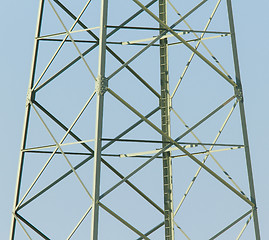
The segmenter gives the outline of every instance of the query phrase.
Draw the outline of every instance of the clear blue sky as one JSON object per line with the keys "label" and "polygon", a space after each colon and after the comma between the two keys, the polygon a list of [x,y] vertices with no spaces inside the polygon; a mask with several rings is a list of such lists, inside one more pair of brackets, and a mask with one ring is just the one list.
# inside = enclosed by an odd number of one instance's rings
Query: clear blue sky
{"label": "clear blue sky", "polygon": [[[13,201],[23,122],[25,106],[25,100],[29,77],[36,21],[38,0],[34,1],[1,1],[0,6],[1,34],[0,43],[0,71],[2,91],[0,96],[1,112],[0,124],[1,130],[1,160],[0,187],[1,191],[0,206],[0,239],[8,239]],[[233,1],[234,14],[242,81],[245,98],[245,103],[252,160],[259,217],[262,240],[269,239],[269,191],[268,187],[269,181],[269,173],[268,175],[269,163],[268,159],[269,151],[268,144],[269,124],[269,112],[268,108],[269,98],[268,90],[269,88],[268,65],[269,47],[268,43],[269,35],[268,27],[269,19],[268,13],[269,3],[265,0],[259,1]]]}

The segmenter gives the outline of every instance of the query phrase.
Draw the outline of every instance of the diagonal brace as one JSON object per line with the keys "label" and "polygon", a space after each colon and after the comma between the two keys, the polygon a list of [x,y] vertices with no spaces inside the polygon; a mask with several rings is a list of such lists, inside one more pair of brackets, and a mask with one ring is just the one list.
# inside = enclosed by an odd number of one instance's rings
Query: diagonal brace
{"label": "diagonal brace", "polygon": [[170,32],[180,41],[188,48],[204,61],[207,64],[234,87],[238,86],[237,85],[236,83],[220,70],[214,65],[198,51],[194,48],[186,41],[175,32],[174,30],[164,23],[154,14],[139,1],[137,0],[132,0],[139,6],[152,17],[159,23],[168,31]]}
{"label": "diagonal brace", "polygon": [[[149,125],[159,133],[170,141],[171,141],[171,144],[169,144],[158,153],[154,156],[154,158],[163,152],[172,145],[175,145],[180,150],[188,156],[211,175],[233,192],[243,200],[251,206],[254,207],[255,205],[248,199],[238,191],[232,186],[224,180],[218,175],[208,167],[204,164],[202,163],[195,157],[189,152],[180,145],[178,144],[177,139],[175,140],[168,136],[161,130],[149,120],[146,118],[140,113],[135,109],[123,100],[123,99],[110,89],[108,87],[108,92],[117,99],[121,102],[134,113],[142,119]],[[119,184],[127,180],[127,176],[126,178],[114,186],[114,187]],[[132,175],[130,174],[129,173],[128,178],[130,177],[139,170],[135,170]],[[104,195],[108,194],[108,192],[114,190],[112,189],[103,194],[102,197],[104,197]],[[150,160],[153,158],[150,158],[146,163]],[[227,105],[227,100],[226,103]]]}

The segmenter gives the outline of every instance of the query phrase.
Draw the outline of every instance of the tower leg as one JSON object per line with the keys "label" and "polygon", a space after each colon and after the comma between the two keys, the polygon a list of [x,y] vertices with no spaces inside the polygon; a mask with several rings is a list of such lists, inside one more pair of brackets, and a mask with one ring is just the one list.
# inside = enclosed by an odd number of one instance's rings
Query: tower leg
{"label": "tower leg", "polygon": [[232,49],[233,53],[234,63],[236,78],[236,82],[237,86],[235,90],[235,92],[237,95],[239,99],[240,116],[241,120],[242,129],[244,145],[245,152],[246,162],[248,177],[250,192],[250,197],[253,204],[255,205],[253,209],[253,217],[254,225],[256,240],[260,240],[260,234],[256,204],[256,200],[255,193],[253,176],[252,169],[250,154],[248,137],[245,113],[243,100],[243,96],[241,80],[239,67],[239,63],[237,51],[237,47],[235,35],[235,30],[233,16],[231,0],[227,0],[227,5],[229,21],[231,35]]}
{"label": "tower leg", "polygon": [[19,198],[21,185],[22,175],[24,162],[24,158],[25,154],[22,150],[25,149],[28,129],[29,125],[29,120],[31,107],[28,99],[32,100],[34,95],[32,92],[32,88],[33,86],[36,66],[38,49],[39,45],[39,40],[36,39],[40,36],[42,18],[43,14],[44,4],[44,0],[40,0],[38,14],[36,32],[36,36],[34,44],[33,56],[32,65],[29,83],[26,104],[25,116],[24,121],[23,132],[22,136],[21,149],[19,160],[17,178],[15,193],[13,209],[13,213],[11,223],[10,236],[10,240],[11,240],[15,239],[16,223],[16,217],[15,219],[16,209],[19,202]]}
{"label": "tower leg", "polygon": [[[162,131],[170,137],[170,101],[169,86],[168,63],[168,48],[167,39],[165,38],[160,40],[160,61],[161,95],[160,103],[161,113],[161,117]],[[171,152],[163,152],[163,178],[164,200],[164,206],[165,228],[165,240],[174,240],[174,229],[173,222],[174,218],[173,207],[172,181],[172,171]],[[167,4],[166,0],[159,0],[159,19],[165,23],[167,22]],[[168,144],[167,141],[169,140],[163,137],[163,148]],[[159,32],[162,33],[162,30]],[[159,27],[162,28],[162,26]]]}
{"label": "tower leg", "polygon": [[101,142],[102,134],[103,116],[104,98],[104,94],[106,90],[107,84],[105,77],[105,68],[106,46],[106,34],[107,16],[108,0],[102,0],[101,5],[100,33],[99,48],[99,57],[98,76],[96,80],[97,103],[96,104],[96,118],[95,137],[94,160],[93,185],[92,221],[91,232],[91,240],[98,240],[98,230],[99,208],[100,182],[101,160]]}

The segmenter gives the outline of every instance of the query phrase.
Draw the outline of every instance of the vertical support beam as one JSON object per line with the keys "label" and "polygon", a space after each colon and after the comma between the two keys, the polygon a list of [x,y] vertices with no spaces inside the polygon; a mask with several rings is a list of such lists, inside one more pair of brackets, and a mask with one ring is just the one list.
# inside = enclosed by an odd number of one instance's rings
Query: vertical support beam
{"label": "vertical support beam", "polygon": [[[161,91],[160,105],[161,111],[161,117],[162,131],[169,136],[171,135],[170,130],[170,99],[169,86],[168,63],[168,46],[167,39],[165,38],[160,40],[160,69]],[[163,152],[163,178],[164,200],[164,208],[165,236],[165,240],[174,240],[174,227],[173,223],[174,219],[173,206],[172,178],[172,171],[171,152]],[[167,0],[159,0],[159,17],[162,22],[166,24],[167,22]],[[163,142],[163,148],[168,144],[169,140],[164,137],[162,138]],[[160,30],[160,34],[162,34],[164,30]],[[159,28],[164,28],[161,24]]]}
{"label": "vertical support beam", "polygon": [[23,129],[21,145],[21,149],[19,159],[17,178],[15,193],[13,209],[13,213],[11,221],[10,238],[10,240],[14,240],[15,238],[16,226],[16,219],[14,215],[15,213],[16,215],[16,209],[19,202],[21,184],[25,153],[21,150],[25,149],[28,130],[31,106],[29,102],[29,100],[33,100],[34,98],[34,94],[32,91],[32,87],[33,87],[36,68],[37,59],[39,44],[39,40],[36,39],[40,36],[42,19],[44,6],[44,0],[40,0],[37,21],[36,29],[34,46],[33,51],[32,64],[29,82],[26,102],[26,106],[25,113]]}
{"label": "vertical support beam", "polygon": [[240,115],[242,128],[243,138],[245,149],[245,153],[247,169],[248,177],[250,192],[250,196],[251,202],[255,205],[253,209],[253,215],[254,225],[256,240],[260,240],[260,232],[259,227],[257,210],[253,176],[252,169],[250,153],[248,137],[246,120],[245,113],[243,98],[242,86],[241,81],[239,66],[239,63],[237,51],[237,47],[235,34],[235,30],[233,16],[231,0],[227,0],[227,5],[229,21],[231,36],[232,47],[234,62],[235,71],[236,77],[236,81],[237,87],[235,88],[235,92],[239,100]]}
{"label": "vertical support beam", "polygon": [[97,101],[96,104],[96,117],[95,136],[94,159],[93,185],[93,192],[92,215],[91,236],[91,240],[98,240],[98,231],[99,209],[100,183],[101,161],[101,154],[102,148],[101,141],[102,135],[103,115],[104,99],[104,95],[107,89],[107,81],[105,77],[106,50],[106,42],[107,22],[108,0],[101,0],[100,25],[99,48],[99,53],[98,76],[96,82]]}

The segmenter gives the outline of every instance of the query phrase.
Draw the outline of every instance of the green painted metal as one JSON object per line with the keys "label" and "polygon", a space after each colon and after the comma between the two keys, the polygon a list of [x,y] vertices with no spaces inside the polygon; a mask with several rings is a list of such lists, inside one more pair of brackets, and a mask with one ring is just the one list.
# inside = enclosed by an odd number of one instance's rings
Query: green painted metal
{"label": "green painted metal", "polygon": [[143,9],[153,18],[158,22],[159,22],[161,26],[163,26],[166,30],[170,32],[187,47],[199,57],[207,64],[213,69],[234,87],[236,86],[236,83],[227,76],[221,71],[199,52],[194,48],[186,41],[176,33],[173,29],[168,26],[163,22],[154,14],[148,9],[139,1],[137,0],[132,0]]}
{"label": "green painted metal", "polygon": [[101,5],[100,22],[99,55],[98,76],[96,80],[97,101],[96,104],[96,119],[95,136],[94,159],[93,185],[93,198],[92,219],[91,236],[91,240],[98,240],[98,230],[99,208],[100,184],[101,164],[101,152],[102,148],[101,144],[102,132],[103,119],[104,99],[104,95],[106,91],[107,83],[105,76],[106,52],[106,32],[108,5],[108,0],[102,0]]}
{"label": "green painted metal", "polygon": [[235,30],[233,16],[231,0],[227,0],[227,5],[231,35],[231,40],[233,52],[234,64],[236,79],[237,86],[235,89],[235,93],[238,95],[240,112],[242,132],[243,132],[243,138],[245,149],[246,162],[248,177],[250,193],[250,198],[253,204],[253,215],[255,231],[256,240],[261,240],[258,219],[256,200],[253,177],[251,160],[250,153],[248,137],[246,120],[245,113],[243,98],[243,93],[241,80],[239,66],[239,61],[237,51],[237,47],[235,35]]}
{"label": "green painted metal", "polygon": [[[24,213],[36,203],[73,176],[83,193],[87,206],[69,229],[63,229],[66,239],[76,239],[83,224],[88,224],[88,235],[82,239],[101,240],[104,233],[103,215],[109,216],[111,223],[117,223],[140,239],[154,239],[158,234],[166,240],[185,239],[192,239],[192,233],[185,229],[184,222],[181,218],[181,208],[191,196],[190,192],[200,179],[203,171],[213,181],[217,183],[249,209],[235,217],[233,222],[219,229],[214,229],[211,239],[215,239],[224,234],[234,226],[249,216],[237,239],[242,236],[253,216],[255,239],[259,240],[260,236],[253,176],[251,162],[237,51],[231,0],[227,0],[228,24],[230,31],[210,30],[209,26],[213,21],[221,5],[221,0],[216,0],[205,26],[200,29],[193,28],[188,19],[197,12],[206,8],[211,1],[203,0],[181,15],[176,1],[168,0],[148,0],[146,5],[138,0],[129,0],[137,10],[118,24],[113,23],[114,10],[120,10],[108,0],[95,1],[87,0],[77,15],[61,0],[40,0],[32,66],[28,90],[23,133],[10,235],[10,240],[21,239],[16,234],[19,228],[30,239],[36,234],[43,239],[54,239],[52,232]],[[182,103],[177,101],[182,87],[181,81],[186,79],[196,58],[210,70],[216,74],[216,78],[227,81],[231,92],[212,108],[204,104],[205,112],[189,126],[181,112]],[[87,72],[90,84],[95,84],[76,114],[69,110],[72,121],[61,120],[61,114],[51,112],[41,95],[63,75],[65,80],[71,76],[67,74],[78,62],[82,64]],[[244,148],[250,196],[242,188],[225,168],[225,164],[216,156],[229,151],[233,153]],[[234,73],[230,73],[210,47],[210,41],[216,41],[221,38],[231,38],[231,45],[234,64]],[[185,165],[181,163],[180,168],[171,167],[173,162],[177,164],[185,158],[198,168],[195,175],[189,176],[191,180],[186,191],[182,192],[183,197],[174,194],[177,190],[174,176],[185,171]],[[239,108],[242,131],[242,143],[218,142],[232,117]],[[32,128],[31,116],[36,117],[50,138],[49,144],[28,144],[29,132]],[[23,187],[24,164],[31,153],[43,157],[44,161],[31,181]],[[33,191],[53,161],[60,156],[69,167],[40,188]],[[197,133],[202,126],[226,109],[230,104],[231,110],[224,114],[224,118],[211,141]],[[177,59],[171,59],[173,48],[186,49],[190,55],[183,71],[176,80],[170,68],[174,60],[179,63],[183,57],[179,54]],[[147,213],[143,208],[137,207],[125,193],[113,198],[124,187],[131,191],[150,209],[156,212],[146,227],[141,225]],[[152,192],[156,187],[154,182],[149,190],[145,188],[156,169],[146,172],[151,167],[151,163],[159,163],[161,160],[160,179],[162,191],[158,199]],[[65,46],[72,46],[77,55],[51,74],[47,75]],[[48,7],[62,28],[56,32],[42,32],[43,16]],[[95,117],[95,124],[90,124],[83,128],[82,132],[92,132],[93,136],[86,139],[76,127],[88,111]],[[45,44],[56,43],[57,47],[44,64],[39,57],[41,42]],[[93,26],[84,16],[88,9],[93,10],[97,6],[100,26]],[[145,74],[148,70],[146,62],[139,70],[140,58],[146,55],[153,60],[149,64],[158,63],[150,77]],[[125,73],[127,77],[123,81],[131,83],[136,81],[145,92],[140,92],[127,85],[123,91],[122,86],[117,84]],[[123,107],[135,118],[125,126],[126,116],[116,111]],[[111,131],[118,123],[120,131],[111,137],[107,131],[105,123],[109,125]],[[154,134],[145,139],[139,136],[139,127]],[[107,171],[117,179],[103,187]],[[144,26],[131,22],[140,18],[152,19]],[[120,211],[126,205],[138,212],[130,214]],[[118,121],[107,119],[106,113],[113,110]],[[160,55],[155,59],[148,53],[153,49]],[[127,162],[130,164],[128,171],[118,166]],[[128,100],[128,94],[132,95],[136,91],[135,101]],[[152,105],[145,115],[144,109],[150,101]],[[215,90],[207,86],[205,96]],[[77,34],[85,34],[89,39],[80,39]],[[177,15],[173,19],[171,24],[170,17],[171,11]],[[190,88],[190,96],[195,100],[196,96]],[[97,62],[93,65],[92,55],[96,55]],[[127,149],[128,144],[132,144],[136,150]],[[144,101],[141,106],[137,104],[141,97]],[[183,125],[183,130],[179,128],[177,120]],[[121,230],[113,229],[121,237]],[[141,37],[135,37],[141,32],[146,33]],[[112,101],[117,108],[110,109]],[[61,131],[65,133],[60,137],[56,134]],[[67,24],[65,16],[73,22]],[[211,159],[215,167],[208,166]],[[58,104],[62,99],[57,99],[53,104]],[[44,65],[37,72],[40,62]],[[128,39],[129,35],[125,32],[135,33]],[[81,208],[79,204],[74,203],[74,207]],[[192,140],[184,139],[192,135]],[[178,225],[179,220],[183,222],[182,226]],[[128,54],[129,49],[136,49]],[[98,46],[99,53],[94,52]],[[86,44],[83,49],[80,44]],[[196,109],[189,110],[195,113]]]}
{"label": "green painted metal", "polygon": [[[168,57],[168,43],[167,38],[163,38],[165,39],[160,39],[160,77],[161,93],[160,104],[161,114],[162,130],[167,136],[171,137],[170,114],[170,99],[169,80]],[[174,220],[173,197],[172,169],[172,163],[171,152],[167,151],[162,153],[163,157],[163,175],[164,207],[164,211],[165,235],[165,240],[174,240]],[[159,0],[159,18],[163,23],[167,23],[167,0]],[[167,141],[170,141],[164,135],[162,138],[163,143],[162,146],[164,148],[168,145]],[[164,31],[162,29],[159,34],[162,35]],[[160,29],[162,26],[160,23]]]}
{"label": "green painted metal", "polygon": [[[15,218],[17,206],[20,200],[21,183],[22,181],[23,169],[25,154],[25,153],[21,150],[25,148],[27,139],[27,135],[29,126],[29,120],[31,108],[29,101],[30,96],[33,100],[34,94],[31,95],[32,88],[34,83],[34,79],[37,61],[38,50],[39,46],[39,41],[35,39],[33,53],[32,66],[31,70],[29,83],[28,88],[28,93],[26,101],[26,107],[25,114],[23,131],[22,138],[21,148],[18,167],[17,179],[16,186],[14,203],[13,208],[13,212],[11,225],[10,236],[10,240],[14,240],[15,238],[16,226],[16,218]],[[36,38],[40,36],[42,17],[43,16],[44,0],[40,0],[38,14],[36,32]]]}

